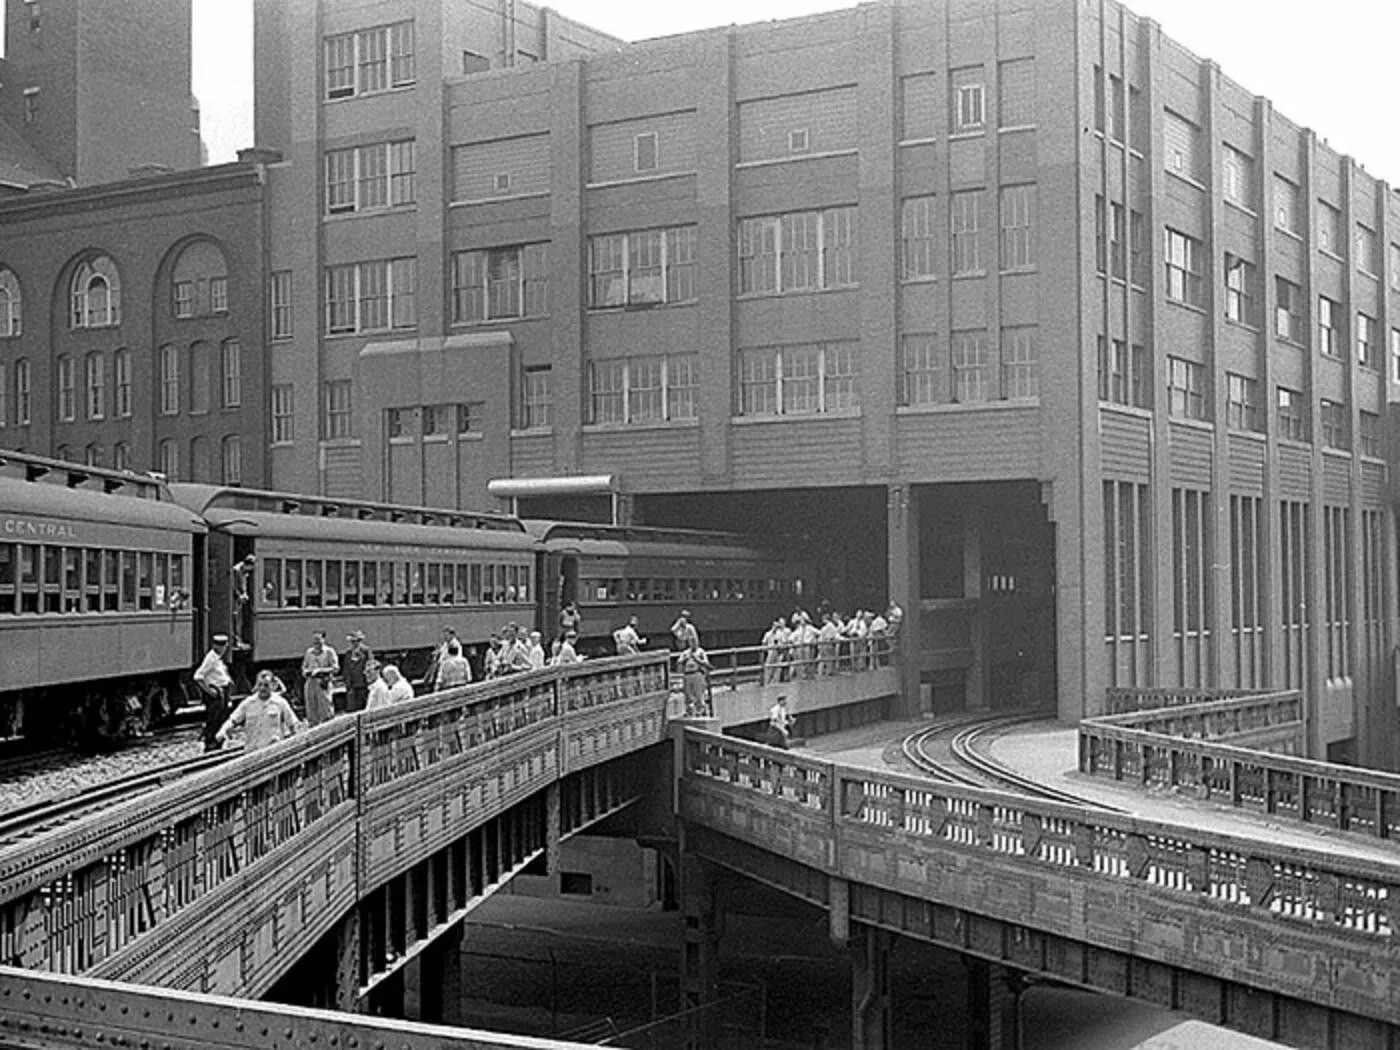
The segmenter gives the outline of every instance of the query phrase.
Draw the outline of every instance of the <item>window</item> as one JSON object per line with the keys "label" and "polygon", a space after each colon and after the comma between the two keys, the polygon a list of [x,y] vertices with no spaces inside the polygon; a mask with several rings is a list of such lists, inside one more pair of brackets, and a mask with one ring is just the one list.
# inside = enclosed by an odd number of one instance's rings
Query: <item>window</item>
{"label": "window", "polygon": [[1227,373],[1227,426],[1234,430],[1253,431],[1258,430],[1258,381],[1252,378],[1234,373]]}
{"label": "window", "polygon": [[1300,286],[1282,277],[1276,277],[1276,316],[1275,333],[1281,338],[1301,345],[1305,338],[1305,324],[1303,292]]}
{"label": "window", "polygon": [[31,367],[28,358],[19,358],[15,363],[13,368],[15,391],[15,424],[21,426],[29,425],[31,421],[31,393]]}
{"label": "window", "polygon": [[1009,399],[1035,397],[1039,395],[1038,374],[1038,329],[1034,326],[1003,327],[1001,337],[1002,379],[1002,396]]}
{"label": "window", "polygon": [[951,125],[954,133],[982,131],[985,123],[983,69],[979,66],[953,70],[951,74],[951,101],[953,106]]}
{"label": "window", "polygon": [[1225,314],[1228,319],[1242,324],[1254,326],[1257,322],[1256,269],[1252,263],[1237,256],[1227,253],[1225,257]]}
{"label": "window", "polygon": [[75,400],[75,370],[73,358],[64,354],[57,359],[57,415],[60,421],[71,421],[75,419],[76,411]]}
{"label": "window", "polygon": [[209,279],[210,306],[211,312],[216,314],[227,313],[229,309],[228,302],[228,285],[226,276],[216,276]]}
{"label": "window", "polygon": [[347,438],[352,435],[352,388],[350,380],[331,380],[324,383],[324,402],[325,410],[323,427],[325,440],[333,440]]}
{"label": "window", "polygon": [[994,380],[987,333],[981,329],[952,332],[950,361],[952,384],[952,400],[956,403],[976,403],[990,400],[995,397]]}
{"label": "window", "polygon": [[695,296],[695,254],[696,226],[686,226],[663,230],[636,231],[591,237],[589,241],[589,306],[596,308],[663,303],[693,300]]}
{"label": "window", "polygon": [[1320,402],[1320,422],[1322,430],[1322,442],[1325,447],[1340,450],[1347,450],[1351,447],[1347,406],[1343,403],[1323,398]]}
{"label": "window", "polygon": [[0,268],[0,338],[17,336],[22,333],[22,303],[20,286],[16,275],[10,269]]}
{"label": "window", "polygon": [[269,284],[271,338],[276,339],[291,338],[293,333],[292,270],[272,272]]}
{"label": "window", "polygon": [[1102,274],[1107,273],[1108,260],[1108,216],[1107,203],[1103,195],[1096,195],[1094,207],[1095,235],[1095,268],[1097,273]]}
{"label": "window", "polygon": [[1109,240],[1108,249],[1110,272],[1111,276],[1119,280],[1126,279],[1126,217],[1124,204],[1112,201],[1109,206],[1109,215],[1108,234]]}
{"label": "window", "polygon": [[694,419],[696,412],[695,397],[696,355],[678,355],[599,360],[589,362],[589,422],[593,424],[645,424]]}
{"label": "window", "polygon": [[271,440],[274,445],[293,443],[294,438],[294,384],[287,383],[271,385]]}
{"label": "window", "polygon": [[459,437],[470,435],[480,436],[485,407],[484,403],[459,403],[456,407],[456,432]]}
{"label": "window", "polygon": [[221,349],[222,407],[226,409],[241,407],[241,343],[235,339],[229,339],[223,343]]}
{"label": "window", "polygon": [[531,366],[524,368],[522,376],[522,394],[521,429],[538,429],[550,427],[552,422],[552,375],[550,366]]}
{"label": "window", "polygon": [[1319,351],[1325,356],[1340,358],[1344,355],[1342,333],[1340,327],[1341,322],[1340,305],[1326,296],[1319,296],[1318,307],[1318,327]]}
{"label": "window", "polygon": [[901,276],[905,281],[935,276],[934,210],[937,202],[932,195],[903,199],[901,206]]}
{"label": "window", "polygon": [[228,435],[223,438],[221,445],[221,481],[227,485],[237,485],[241,483],[241,439],[239,435]]}
{"label": "window", "polygon": [[1392,328],[1390,332],[1390,353],[1392,365],[1391,375],[1394,382],[1400,382],[1400,329]]}
{"label": "window", "polygon": [[745,219],[739,221],[739,294],[775,293],[781,294],[855,285],[855,238],[856,210],[854,206]]}
{"label": "window", "polygon": [[1035,104],[1036,98],[1035,61],[1032,57],[1000,62],[999,67],[998,83],[999,95],[999,127],[1004,128],[1033,126],[1036,122]]}
{"label": "window", "polygon": [[86,415],[89,420],[102,420],[105,416],[105,363],[102,353],[95,352],[87,355],[85,365]]}
{"label": "window", "polygon": [[326,156],[326,206],[328,214],[340,214],[382,209],[413,204],[415,200],[416,179],[415,170],[415,142],[410,139],[327,151]]}
{"label": "window", "polygon": [[174,310],[176,318],[189,318],[195,315],[195,281],[175,281],[173,285],[174,301]]}
{"label": "window", "polygon": [[1280,386],[1277,390],[1277,410],[1276,419],[1278,430],[1278,437],[1299,441],[1306,441],[1308,430],[1306,413],[1301,392]]}
{"label": "window", "polygon": [[952,195],[950,228],[952,255],[952,271],[955,276],[981,273],[979,227],[982,190],[957,192]]}
{"label": "window", "polygon": [[1110,96],[1109,100],[1110,104],[1107,115],[1109,119],[1108,128],[1108,137],[1115,142],[1124,142],[1126,137],[1126,122],[1124,84],[1121,77],[1111,73],[1108,78]]}
{"label": "window", "polygon": [[1135,209],[1130,209],[1129,215],[1130,261],[1130,280],[1133,287],[1145,287],[1148,279],[1148,261],[1146,249],[1146,220],[1143,213]]}
{"label": "window", "polygon": [[1342,236],[1341,213],[1339,209],[1319,199],[1317,209],[1318,231],[1318,247],[1321,251],[1339,256],[1345,246]]}
{"label": "window", "polygon": [[1301,221],[1301,200],[1299,186],[1282,176],[1274,175],[1274,199],[1275,225],[1282,230],[1296,235],[1300,231]]}
{"label": "window", "polygon": [[1379,273],[1379,259],[1376,233],[1365,225],[1357,224],[1354,237],[1355,257],[1354,261],[1356,266],[1360,271],[1374,276]]}
{"label": "window", "polygon": [[548,247],[547,242],[513,247],[455,253],[453,257],[453,323],[476,323],[504,319],[541,316],[548,311]]}
{"label": "window", "polygon": [[[7,384],[8,376],[4,361],[0,361],[0,428],[4,428],[7,424],[8,420],[9,388]],[[4,601],[0,601],[1,607]]]}
{"label": "window", "polygon": [[804,127],[789,130],[788,137],[788,152],[794,154],[805,153],[809,151],[810,145],[809,129]]}
{"label": "window", "polygon": [[1006,270],[1032,267],[1035,263],[1034,227],[1037,196],[1035,184],[1003,187],[1001,191],[1001,269]]}
{"label": "window", "polygon": [[740,415],[798,415],[841,411],[857,407],[855,383],[854,344],[833,342],[740,350],[739,361]]}
{"label": "window", "polygon": [[1380,433],[1379,424],[1380,418],[1378,414],[1361,410],[1358,418],[1360,451],[1362,455],[1374,458],[1379,458],[1381,454],[1380,447]]}
{"label": "window", "polygon": [[1145,347],[1141,344],[1129,344],[1122,340],[1108,340],[1100,335],[1098,343],[1099,400],[1142,408],[1150,408],[1150,371]]}
{"label": "window", "polygon": [[1201,364],[1177,357],[1168,356],[1168,410],[1172,416],[1188,419],[1203,420],[1208,418],[1205,394],[1205,370]]}
{"label": "window", "polygon": [[39,111],[39,98],[40,90],[36,85],[23,89],[23,124],[32,125],[37,122]]}
{"label": "window", "polygon": [[1377,320],[1363,313],[1358,312],[1356,321],[1357,333],[1357,354],[1358,364],[1362,367],[1375,370],[1379,369],[1377,338]]}
{"label": "window", "polygon": [[40,31],[42,23],[40,0],[25,0],[26,8],[28,15],[28,29],[30,33],[36,33]]}
{"label": "window", "polygon": [[113,445],[113,452],[112,465],[114,469],[123,471],[131,470],[130,446],[125,442],[118,442]]}
{"label": "window", "polygon": [[1213,569],[1212,522],[1209,493],[1174,487],[1171,491],[1173,599],[1173,630],[1176,649],[1176,679],[1184,686],[1201,686],[1206,679],[1213,609],[1212,590]]}
{"label": "window", "polygon": [[399,23],[325,37],[326,99],[335,99],[410,85],[415,81],[415,34],[412,20]]}
{"label": "window", "polygon": [[409,257],[326,267],[326,321],[328,334],[341,334],[415,327],[417,323],[416,308],[416,258]]}
{"label": "window", "polygon": [[1166,293],[1168,300],[1199,307],[1202,302],[1201,251],[1200,241],[1167,227],[1165,249]]}
{"label": "window", "polygon": [[103,449],[101,445],[96,443],[89,443],[84,450],[84,461],[85,465],[99,467],[103,465],[104,455]]}
{"label": "window", "polygon": [[1165,156],[1165,165],[1168,172],[1196,182],[1200,182],[1201,168],[1200,130],[1195,124],[1170,110],[1165,110],[1163,117]]}
{"label": "window", "polygon": [[115,265],[108,256],[99,256],[79,265],[74,272],[71,284],[70,326],[75,329],[106,327],[120,325],[121,313],[120,284]]}
{"label": "window", "polygon": [[634,142],[634,170],[639,173],[656,171],[659,165],[658,144],[658,136],[654,131],[635,135]]}
{"label": "window", "polygon": [[1103,484],[1104,617],[1105,635],[1110,655],[1108,666],[1111,682],[1116,685],[1141,684],[1145,679],[1146,643],[1152,629],[1153,562],[1151,501],[1147,486],[1106,480]]}
{"label": "window", "polygon": [[947,399],[944,365],[945,358],[941,345],[933,334],[906,334],[901,338],[900,405],[923,405],[940,403]]}
{"label": "window", "polygon": [[158,447],[158,469],[168,480],[175,481],[179,479],[179,443],[173,439],[162,439]]}
{"label": "window", "polygon": [[1227,144],[1222,147],[1223,191],[1226,200],[1247,209],[1252,208],[1254,195],[1254,160],[1238,149]]}

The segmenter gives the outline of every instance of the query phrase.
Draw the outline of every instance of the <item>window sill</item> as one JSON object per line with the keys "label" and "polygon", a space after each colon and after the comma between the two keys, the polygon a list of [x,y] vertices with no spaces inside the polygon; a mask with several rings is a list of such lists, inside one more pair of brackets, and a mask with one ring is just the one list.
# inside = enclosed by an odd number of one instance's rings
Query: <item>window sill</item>
{"label": "window sill", "polygon": [[452,330],[463,329],[474,330],[499,325],[507,325],[521,322],[547,320],[550,315],[530,315],[496,318],[473,321],[455,321],[451,323]]}
{"label": "window sill", "polygon": [[585,308],[589,314],[633,314],[684,307],[694,306],[698,304],[698,298],[667,302],[651,302],[596,306],[589,306]]}
{"label": "window sill", "polygon": [[1380,282],[1380,276],[1377,274],[1364,268],[1358,267],[1356,271],[1358,275],[1369,279],[1378,283]]}
{"label": "window sill", "polygon": [[322,96],[322,103],[328,105],[351,102],[363,99],[410,92],[416,88],[416,79],[415,81],[378,90],[370,91],[357,91],[348,95],[332,97]]}
{"label": "window sill", "polygon": [[965,402],[944,402],[896,406],[896,417],[912,416],[913,417],[946,414],[964,414],[969,412],[986,411],[996,412],[1038,407],[1040,403],[1039,397],[989,399],[985,401]]}
{"label": "window sill", "polygon": [[743,301],[765,300],[792,297],[815,295],[823,295],[858,290],[859,285],[840,285],[827,288],[810,288],[796,289],[789,291],[769,291],[741,293],[735,296],[736,300]]}
{"label": "window sill", "polygon": [[1170,423],[1182,425],[1188,429],[1206,433],[1214,433],[1215,425],[1209,420],[1173,415],[1169,414],[1168,419]]}
{"label": "window sill", "polygon": [[970,280],[988,277],[988,272],[984,268],[979,270],[969,271],[953,273],[950,278],[955,281],[962,280]]}
{"label": "window sill", "polygon": [[1016,133],[1031,131],[1037,131],[1038,125],[1033,123],[1031,124],[1023,124],[1003,126],[998,128],[998,134]]}
{"label": "window sill", "polygon": [[553,425],[531,428],[512,428],[510,431],[510,438],[526,438],[549,437],[553,436]]}
{"label": "window sill", "polygon": [[1192,177],[1166,168],[1167,175],[1202,192],[1207,192],[1207,188],[1204,184]]}
{"label": "window sill", "polygon": [[964,140],[970,140],[985,137],[986,131],[985,126],[956,129],[948,135],[949,142]]}
{"label": "window sill", "polygon": [[1331,249],[1322,247],[1319,247],[1318,251],[1320,255],[1333,260],[1340,264],[1345,264],[1345,259],[1340,255]]}
{"label": "window sill", "polygon": [[735,415],[730,417],[730,424],[737,426],[748,426],[768,424],[778,424],[812,422],[857,420],[861,418],[860,409],[844,409],[839,411],[754,415]]}
{"label": "window sill", "polygon": [[411,214],[417,212],[417,202],[367,208],[359,208],[331,213],[327,213],[322,216],[323,221],[329,223],[397,214]]}
{"label": "window sill", "polygon": [[269,443],[269,449],[290,449],[295,448],[295,441],[273,441]]}
{"label": "window sill", "polygon": [[621,178],[588,182],[584,184],[584,190],[591,190],[650,183],[697,176],[698,172],[694,170],[682,170],[682,171],[651,173],[639,173],[635,175]]}
{"label": "window sill", "polygon": [[1280,436],[1275,439],[1278,446],[1291,448],[1301,451],[1306,452],[1311,451],[1312,443],[1306,439],[1302,438],[1297,438]]}
{"label": "window sill", "polygon": [[1098,402],[1100,409],[1141,419],[1145,421],[1149,421],[1156,417],[1152,409],[1099,398]]}
{"label": "window sill", "polygon": [[1203,316],[1207,315],[1204,307],[1186,302],[1181,300],[1166,298],[1165,301],[1168,305],[1174,306]]}
{"label": "window sill", "polygon": [[901,278],[899,284],[904,285],[936,284],[940,278],[935,274],[927,274]]}
{"label": "window sill", "polygon": [[448,436],[445,434],[435,434],[433,435],[423,435],[422,440],[423,444],[428,445],[446,445],[448,442]]}
{"label": "window sill", "polygon": [[1258,325],[1241,320],[1231,318],[1227,316],[1224,320],[1225,325],[1229,327],[1239,329],[1256,336],[1258,335],[1260,330]]}
{"label": "window sill", "polygon": [[771,158],[735,162],[735,170],[741,170],[786,164],[806,161],[858,155],[858,149],[854,148],[803,153]]}
{"label": "window sill", "polygon": [[329,340],[341,340],[362,339],[389,336],[393,337],[413,335],[418,331],[418,325],[385,329],[369,329],[352,332],[342,332],[326,333],[325,338]]}
{"label": "window sill", "polygon": [[595,423],[585,424],[582,428],[584,434],[628,434],[643,431],[660,431],[693,430],[698,429],[699,424],[698,419],[672,420],[635,423]]}
{"label": "window sill", "polygon": [[1257,212],[1244,203],[1227,198],[1223,198],[1223,201],[1226,206],[1240,212],[1251,219],[1257,220],[1258,216]]}
{"label": "window sill", "polygon": [[999,271],[1000,276],[1032,275],[1038,272],[1038,265],[1027,265],[1014,267],[1004,268]]}
{"label": "window sill", "polygon": [[1236,437],[1245,439],[1262,445],[1267,443],[1267,435],[1259,430],[1234,427],[1228,427],[1228,432],[1231,437]]}
{"label": "window sill", "polygon": [[455,208],[534,199],[544,199],[550,197],[550,192],[546,190],[510,194],[510,193],[480,198],[473,198],[450,201],[448,205],[449,210]]}
{"label": "window sill", "polygon": [[329,438],[322,438],[319,443],[322,448],[361,448],[362,442],[360,438],[348,436],[347,437]]}
{"label": "window sill", "polygon": [[1296,231],[1275,224],[1274,228],[1277,233],[1300,244],[1304,242],[1301,234]]}
{"label": "window sill", "polygon": [[935,137],[919,137],[899,140],[896,144],[899,148],[929,145],[935,144],[937,140]]}

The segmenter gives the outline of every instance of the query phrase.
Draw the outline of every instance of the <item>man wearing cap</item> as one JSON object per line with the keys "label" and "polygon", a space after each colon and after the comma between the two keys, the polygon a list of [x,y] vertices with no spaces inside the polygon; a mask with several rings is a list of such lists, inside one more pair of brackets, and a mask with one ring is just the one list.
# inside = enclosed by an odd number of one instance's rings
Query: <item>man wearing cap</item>
{"label": "man wearing cap", "polygon": [[368,697],[370,677],[368,673],[368,665],[373,659],[373,652],[364,644],[365,636],[361,630],[355,630],[346,636],[349,647],[341,658],[341,669],[346,687],[342,710],[351,714],[365,709]]}
{"label": "man wearing cap", "polygon": [[203,737],[205,751],[219,750],[220,744],[217,735],[228,714],[228,693],[232,680],[224,660],[229,644],[228,635],[220,633],[212,636],[211,647],[193,677],[204,698],[205,714]]}
{"label": "man wearing cap", "polygon": [[699,644],[698,632],[690,620],[690,613],[689,609],[683,609],[679,616],[670,629],[678,648],[682,651],[689,649],[691,640],[693,638],[697,648]]}

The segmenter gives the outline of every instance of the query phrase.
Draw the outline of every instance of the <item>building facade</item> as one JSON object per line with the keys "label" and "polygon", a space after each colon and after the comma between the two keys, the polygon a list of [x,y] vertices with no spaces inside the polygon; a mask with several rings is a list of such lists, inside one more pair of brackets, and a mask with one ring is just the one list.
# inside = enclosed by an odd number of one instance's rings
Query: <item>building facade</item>
{"label": "building facade", "polygon": [[266,483],[265,435],[268,431],[264,299],[265,167],[255,160],[83,189],[35,193],[0,202],[0,446],[122,469],[163,472],[172,479],[236,483],[259,487]]}

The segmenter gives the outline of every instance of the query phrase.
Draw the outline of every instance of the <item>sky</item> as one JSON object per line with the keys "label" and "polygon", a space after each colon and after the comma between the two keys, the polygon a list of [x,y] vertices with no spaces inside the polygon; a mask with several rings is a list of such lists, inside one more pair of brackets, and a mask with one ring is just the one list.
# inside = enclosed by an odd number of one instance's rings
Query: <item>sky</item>
{"label": "sky", "polygon": [[[1131,10],[1160,22],[1164,31],[1198,56],[1215,60],[1224,74],[1251,92],[1269,97],[1280,114],[1314,129],[1338,151],[1353,156],[1370,174],[1400,187],[1400,137],[1391,108],[1394,104],[1400,5],[1393,0],[1129,0]],[[195,93],[201,104],[202,121],[212,163],[233,159],[237,149],[252,144],[251,0],[193,0],[195,25]],[[855,0],[713,0],[693,6],[671,0],[552,0],[554,10],[630,41],[722,25],[785,18],[850,6]]]}

